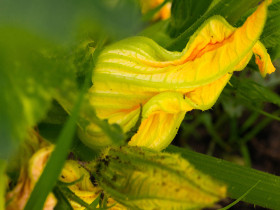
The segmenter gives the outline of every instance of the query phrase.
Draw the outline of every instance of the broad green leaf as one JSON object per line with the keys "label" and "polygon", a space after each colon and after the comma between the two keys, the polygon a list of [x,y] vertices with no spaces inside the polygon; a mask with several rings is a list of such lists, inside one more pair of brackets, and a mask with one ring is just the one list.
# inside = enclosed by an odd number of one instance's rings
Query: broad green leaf
{"label": "broad green leaf", "polygon": [[58,2],[54,0],[42,0],[40,1],[32,0],[25,2],[18,0],[4,0],[0,2],[0,8],[5,8],[1,11],[0,18],[0,25],[12,25],[17,27],[25,28],[56,41],[59,43],[71,43],[79,33],[97,32],[101,30],[105,31],[113,37],[119,38],[134,34],[138,31],[141,26],[141,16],[140,9],[136,1],[132,0],[106,0],[102,1],[98,0],[86,0],[78,2],[74,0],[63,0]]}
{"label": "broad green leaf", "polygon": [[169,146],[166,151],[180,154],[191,163],[199,170],[210,175],[223,182],[228,186],[228,193],[231,198],[237,199],[245,193],[253,186],[259,181],[260,181],[250,192],[248,195],[241,200],[254,204],[259,205],[266,208],[274,209],[278,209],[280,205],[280,177],[270,174],[262,172],[246,167],[237,165],[230,162],[219,159],[202,154],[197,153],[186,149],[180,148],[173,146]]}
{"label": "broad green leaf", "polygon": [[225,210],[229,209],[233,206],[235,205],[240,201],[246,196],[248,196],[246,195],[250,193],[250,191],[251,191],[258,185],[259,181],[254,185],[247,191],[241,196],[233,202],[225,207],[220,209],[221,210]]}
{"label": "broad green leaf", "polygon": [[274,47],[280,43],[280,1],[278,0],[276,0],[269,6],[268,11],[268,15],[266,24],[264,28],[263,33],[261,36],[261,39],[265,46],[268,48]]}
{"label": "broad green leaf", "polygon": [[[75,45],[77,38],[82,39],[86,36],[90,37],[94,37],[102,31],[110,33],[112,38],[120,38],[125,36],[134,34],[140,26],[140,11],[135,1],[131,0],[120,0],[117,2],[108,0],[104,1],[91,1],[89,0],[77,3],[76,1],[63,1],[58,3],[55,1],[34,1],[22,2],[18,0],[12,1],[4,0],[0,2],[0,8],[4,8],[0,15],[0,45],[1,49],[0,56],[1,67],[0,78],[1,81],[0,86],[0,113],[1,117],[0,124],[0,157],[5,158],[9,157],[11,152],[24,137],[26,128],[34,125],[43,118],[51,100],[55,94],[55,89],[59,87],[61,95],[72,91],[73,85],[68,88],[68,92],[63,92],[67,79],[71,78],[68,83],[73,84],[75,80],[74,69],[76,64],[73,63],[69,56],[71,52],[70,45]],[[74,74],[69,77],[68,72]],[[69,44],[64,48],[60,47]]]}
{"label": "broad green leaf", "polygon": [[57,87],[64,88],[65,82],[73,79],[72,75],[65,67],[65,60],[57,60],[52,51],[55,49],[53,43],[47,41],[39,37],[24,30],[13,28],[6,28],[0,27],[0,44],[1,48],[0,57],[0,64],[1,68],[0,73],[0,102],[0,136],[0,158],[7,158],[20,141],[25,137],[27,128],[34,126],[37,122],[43,118],[49,106],[54,92]]}
{"label": "broad green leaf", "polygon": [[192,25],[197,19],[204,14],[211,3],[213,1],[209,0],[205,1],[206,0],[173,0],[172,4],[171,13],[169,33],[170,33],[171,37],[176,37],[181,33]]}
{"label": "broad green leaf", "polygon": [[197,29],[205,21],[212,16],[216,15],[220,15],[224,17],[229,23],[234,24],[235,24],[240,17],[241,16],[245,14],[245,12],[251,8],[257,5],[259,1],[257,0],[221,0],[205,13],[198,19],[188,28],[176,38],[171,42],[166,43],[166,45],[162,46],[170,50],[182,50],[191,36]]}

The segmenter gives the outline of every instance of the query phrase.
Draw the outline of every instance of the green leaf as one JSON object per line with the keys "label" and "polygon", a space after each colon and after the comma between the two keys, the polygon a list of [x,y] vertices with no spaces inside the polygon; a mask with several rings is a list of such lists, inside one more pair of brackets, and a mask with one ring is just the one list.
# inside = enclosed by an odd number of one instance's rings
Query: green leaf
{"label": "green leaf", "polygon": [[164,0],[161,4],[151,10],[149,10],[144,16],[143,14],[142,20],[144,21],[148,21],[152,20],[152,19],[156,13],[160,11],[163,6],[170,1],[172,0]]}
{"label": "green leaf", "polygon": [[[53,92],[59,86],[62,90],[65,82],[71,77],[69,71],[65,71],[65,62],[56,60],[56,58],[52,58],[51,50],[55,49],[53,44],[39,37],[24,30],[13,28],[6,28],[0,27],[0,46],[1,50],[0,55],[0,116],[1,114],[0,123],[0,158],[9,158],[11,152],[26,135],[26,130],[43,118],[46,112],[49,107]],[[19,38],[18,34],[22,35]]]}
{"label": "green leaf", "polygon": [[178,153],[182,155],[182,157],[186,159],[191,163],[199,170],[216,178],[224,183],[228,186],[228,192],[230,197],[236,199],[243,195],[247,190],[253,186],[259,181],[261,182],[245,197],[241,199],[243,201],[264,207],[274,209],[278,209],[280,205],[280,177],[270,174],[262,172],[249,168],[242,166],[237,165],[230,162],[219,159],[185,149],[170,145],[166,150],[167,152]]}
{"label": "green leaf", "polygon": [[255,82],[249,79],[243,78],[237,78],[233,76],[230,81],[233,87],[237,97],[248,103],[252,105],[256,105],[263,102],[267,102],[272,103],[278,106],[280,106],[280,99],[279,95],[275,93],[271,90],[270,89]]}
{"label": "green leaf", "polygon": [[192,34],[196,31],[198,27],[202,25],[204,21],[205,21],[209,18],[214,15],[220,15],[224,17],[231,24],[235,24],[240,17],[241,16],[245,14],[250,8],[252,8],[257,5],[259,1],[257,0],[246,0],[248,1],[240,0],[221,0],[205,13],[198,19],[188,28],[175,39],[171,42],[165,43],[167,44],[163,46],[169,50],[175,50],[180,51],[186,46],[187,42]]}
{"label": "green leaf", "polygon": [[58,187],[55,187],[53,191],[58,201],[58,202],[55,207],[55,210],[59,210],[63,209],[64,210],[71,210],[73,209],[67,198],[65,196],[59,189]]}
{"label": "green leaf", "polygon": [[279,44],[280,40],[280,1],[278,0],[277,1],[273,1],[273,2],[268,8],[268,15],[265,27],[261,36],[261,40],[266,47],[269,48],[274,47],[274,46]]}
{"label": "green leaf", "polygon": [[225,210],[229,209],[233,206],[235,205],[240,201],[256,187],[260,181],[259,181],[254,185],[247,191],[241,196],[233,202],[225,207],[220,209],[221,210]]}
{"label": "green leaf", "polygon": [[205,13],[207,9],[210,5],[212,1],[210,0],[206,1],[204,0],[173,0],[172,5],[171,11],[170,28],[170,33],[171,37],[176,37],[181,33],[188,28],[201,16]]}
{"label": "green leaf", "polygon": [[[69,45],[73,45],[77,38],[86,37],[97,37],[96,34],[100,34],[100,31],[105,31],[111,34],[111,38],[119,38],[134,34],[138,30],[141,25],[140,17],[140,10],[134,0],[119,0],[117,4],[111,1],[88,0],[77,3],[73,0],[68,1],[64,0],[58,3],[53,0],[36,1],[32,0],[24,3],[19,0],[12,1],[6,0],[0,1],[0,8],[5,8],[0,15],[0,45],[1,49],[0,56],[0,113],[1,117],[0,122],[0,157],[7,159],[17,146],[20,141],[24,138],[26,129],[34,125],[39,121],[43,119],[46,112],[50,105],[51,100],[55,94],[55,89],[59,88],[62,95],[72,91],[73,85],[67,88],[62,87],[68,83],[72,84],[76,80],[73,69],[82,66],[70,62],[74,61],[69,56]],[[70,81],[69,78],[69,72],[72,73]],[[63,89],[69,89],[63,92]]]}
{"label": "green leaf", "polygon": [[172,40],[169,35],[168,31],[168,27],[169,25],[170,19],[166,20],[160,21],[146,28],[138,35],[143,36],[144,36],[148,37],[152,39],[160,45],[163,46],[172,41]]}
{"label": "green leaf", "polygon": [[4,0],[0,2],[0,8],[4,8],[0,15],[0,25],[11,25],[28,29],[45,37],[47,37],[59,43],[71,43],[78,34],[92,32],[105,31],[113,37],[119,38],[134,34],[141,28],[141,16],[140,9],[136,1],[132,0],[116,0],[118,1],[106,0],[102,1],[98,0],[84,0],[78,2],[74,0],[62,0],[58,2],[54,0],[42,0],[40,1],[32,0],[25,2],[18,0],[11,1],[9,0]]}
{"label": "green leaf", "polygon": [[99,194],[95,200],[90,204],[90,207],[94,208],[98,208],[97,207],[100,201],[100,195],[102,194]]}
{"label": "green leaf", "polygon": [[91,210],[96,208],[90,208],[92,207],[79,197],[67,187],[63,186],[60,183],[57,187],[58,189],[66,198],[71,200]]}

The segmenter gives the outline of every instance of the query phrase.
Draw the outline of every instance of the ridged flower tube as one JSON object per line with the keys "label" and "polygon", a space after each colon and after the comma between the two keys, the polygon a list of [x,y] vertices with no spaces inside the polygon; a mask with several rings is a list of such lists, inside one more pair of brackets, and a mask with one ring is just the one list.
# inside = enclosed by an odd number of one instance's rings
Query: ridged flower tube
{"label": "ridged flower tube", "polygon": [[[275,69],[265,48],[259,40],[266,20],[268,1],[264,1],[258,7],[254,13],[248,17],[244,24],[238,28],[232,27],[222,16],[214,16],[209,19],[195,32],[182,52],[175,52],[167,51],[152,40],[145,37],[132,37],[118,42],[107,47],[102,51],[96,64],[92,79],[93,85],[90,91],[90,103],[95,108],[98,118],[107,119],[110,124],[119,124],[125,133],[131,130],[135,125],[141,113],[141,124],[137,132],[131,139],[129,144],[151,148],[157,150],[161,150],[168,146],[173,139],[186,113],[192,109],[207,110],[213,106],[234,71],[239,71],[245,68],[254,53],[262,76],[272,73]],[[105,146],[111,143],[96,125],[92,124],[83,129],[84,133],[82,140],[85,144],[93,148],[97,146]]]}
{"label": "ridged flower tube", "polygon": [[103,190],[114,198],[115,200],[131,209],[200,209],[213,206],[214,203],[226,196],[226,186],[216,181],[195,169],[190,163],[178,155],[160,152],[133,146],[127,146],[123,147],[110,147],[104,150],[98,161],[89,167],[96,175],[97,182]]}

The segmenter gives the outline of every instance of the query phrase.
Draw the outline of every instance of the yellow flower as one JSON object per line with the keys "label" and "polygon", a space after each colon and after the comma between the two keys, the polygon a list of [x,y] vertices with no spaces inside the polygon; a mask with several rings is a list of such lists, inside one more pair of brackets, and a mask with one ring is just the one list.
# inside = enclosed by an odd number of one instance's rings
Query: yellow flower
{"label": "yellow flower", "polygon": [[[140,0],[141,9],[143,14],[144,14],[151,10],[155,8],[164,2],[164,0]],[[168,19],[170,17],[171,13],[171,3],[169,2],[165,4],[160,10],[153,18],[154,20],[159,19]]]}
{"label": "yellow flower", "polygon": [[[90,175],[89,172],[84,169],[81,165],[76,162],[72,160],[68,160],[65,164],[61,173],[60,178],[61,181],[68,183],[76,181],[82,178],[81,181],[69,186],[68,188],[77,196],[84,201],[89,204],[90,204],[97,198],[101,191],[100,187],[95,187],[92,183],[90,179]],[[75,209],[84,209],[86,208],[77,203],[71,200],[70,199],[70,203],[74,210]]]}
{"label": "yellow flower", "polygon": [[[99,57],[92,79],[93,85],[90,91],[90,102],[95,109],[98,117],[108,120],[111,124],[115,123],[120,125],[124,132],[128,132],[136,124],[142,107],[142,121],[137,133],[132,138],[129,144],[161,150],[168,146],[176,134],[186,112],[194,109],[207,110],[213,106],[234,71],[240,71],[245,67],[254,53],[262,76],[272,73],[275,69],[265,48],[258,40],[263,29],[267,14],[268,1],[263,1],[252,15],[248,17],[244,24],[238,28],[231,27],[222,16],[214,16],[209,19],[195,32],[182,52],[171,52],[164,49],[150,39],[143,37],[134,37],[126,39],[105,48]],[[105,146],[110,144],[110,140],[102,132],[97,125],[92,124],[84,128],[81,138],[85,144],[93,148],[97,146]]]}
{"label": "yellow flower", "polygon": [[[28,169],[25,164],[21,170],[17,185],[13,190],[7,193],[6,199],[8,203],[7,209],[12,210],[19,210],[23,209],[28,200],[31,193],[43,170],[48,159],[53,149],[53,146],[49,146],[40,149],[30,158],[28,164]],[[54,208],[57,202],[55,197],[51,192],[47,198],[44,204],[44,210],[50,210]]]}
{"label": "yellow flower", "polygon": [[132,209],[200,209],[213,206],[214,203],[221,199],[226,197],[226,186],[216,181],[195,169],[190,163],[176,154],[162,153],[138,147],[125,146],[116,148],[112,147],[106,148],[98,160],[93,166],[93,170],[96,170],[96,177],[98,182],[105,192],[111,195],[114,199]]}

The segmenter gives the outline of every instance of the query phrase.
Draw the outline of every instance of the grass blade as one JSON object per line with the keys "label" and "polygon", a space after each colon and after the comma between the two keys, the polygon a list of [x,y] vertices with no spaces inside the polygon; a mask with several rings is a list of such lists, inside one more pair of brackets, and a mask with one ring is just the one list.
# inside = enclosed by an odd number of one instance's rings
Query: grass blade
{"label": "grass blade", "polygon": [[82,90],[75,105],[71,117],[67,121],[61,133],[58,138],[56,146],[49,159],[42,174],[39,179],[35,186],[25,207],[25,210],[33,210],[42,209],[45,201],[49,193],[55,185],[65,161],[73,139],[75,131],[76,125],[76,120],[78,119],[79,113],[83,98],[87,85],[86,81]]}
{"label": "grass blade", "polygon": [[5,193],[6,181],[5,172],[6,164],[7,164],[5,160],[0,159],[0,178],[1,182],[0,189],[0,210],[4,210],[5,208],[5,196],[4,198]]}

